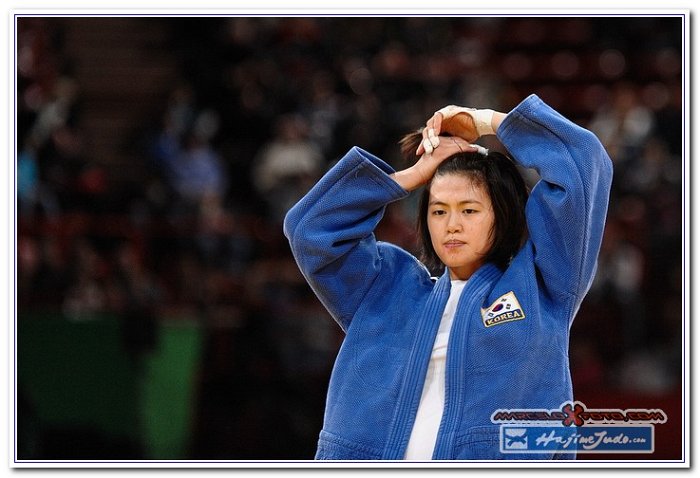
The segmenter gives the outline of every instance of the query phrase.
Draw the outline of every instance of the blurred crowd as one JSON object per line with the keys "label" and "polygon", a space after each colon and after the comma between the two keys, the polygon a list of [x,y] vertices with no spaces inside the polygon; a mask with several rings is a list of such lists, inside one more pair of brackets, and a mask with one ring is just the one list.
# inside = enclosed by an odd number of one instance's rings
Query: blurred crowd
{"label": "blurred crowd", "polygon": [[[199,373],[195,430],[190,452],[193,459],[304,458],[312,456],[322,416],[328,374],[343,335],[304,282],[291,256],[280,226],[285,213],[350,146],[359,145],[400,168],[397,141],[405,133],[419,127],[436,109],[450,103],[508,111],[529,93],[536,93],[568,117],[597,133],[614,160],[615,178],[597,277],[572,329],[571,358],[575,391],[616,390],[663,394],[676,389],[681,379],[683,268],[683,95],[681,19],[652,17],[536,18],[525,17],[287,18],[170,17],[159,19],[170,33],[167,54],[176,57],[181,68],[151,121],[144,123],[133,151],[136,189],[110,181],[107,168],[91,155],[81,123],[81,90],[72,59],[61,45],[67,22],[33,18],[19,23],[17,42],[16,204],[17,312],[20,320],[35,313],[55,313],[58,320],[91,320],[106,312],[124,318],[125,351],[139,357],[157,344],[159,324],[174,320],[197,320],[205,332],[206,341]],[[414,199],[390,206],[376,235],[414,251]]]}

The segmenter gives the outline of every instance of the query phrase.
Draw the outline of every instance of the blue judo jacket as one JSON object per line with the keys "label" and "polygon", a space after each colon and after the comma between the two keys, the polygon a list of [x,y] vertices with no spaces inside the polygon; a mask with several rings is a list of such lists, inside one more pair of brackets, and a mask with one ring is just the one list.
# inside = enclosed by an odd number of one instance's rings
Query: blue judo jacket
{"label": "blue judo jacket", "polygon": [[[532,190],[525,209],[530,237],[505,270],[487,263],[472,275],[461,294],[451,331],[447,350],[445,406],[432,459],[441,460],[542,459],[573,458],[573,454],[507,454],[500,451],[499,425],[490,420],[495,410],[555,409],[573,399],[568,357],[569,329],[594,275],[605,222],[612,176],[612,163],[596,136],[566,119],[532,94],[507,115],[496,134],[517,162],[538,172],[541,178]],[[434,341],[451,286],[447,271],[436,281],[414,256],[391,244],[377,241],[373,233],[388,204],[409,194],[390,177],[393,168],[371,154],[355,146],[287,214],[283,228],[300,269],[317,296],[345,333],[330,380],[323,426],[315,459],[348,460],[392,460],[403,459],[415,418]]]}

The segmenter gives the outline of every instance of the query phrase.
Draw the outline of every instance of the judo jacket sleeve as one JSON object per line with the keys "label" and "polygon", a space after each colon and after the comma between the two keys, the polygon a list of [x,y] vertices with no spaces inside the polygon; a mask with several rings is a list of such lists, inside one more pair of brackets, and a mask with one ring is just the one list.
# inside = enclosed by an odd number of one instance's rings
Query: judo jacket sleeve
{"label": "judo jacket sleeve", "polygon": [[532,94],[508,115],[499,128],[498,137],[523,167],[535,169],[542,178],[532,190],[526,209],[529,236],[535,248],[535,264],[541,275],[544,284],[550,293],[574,296],[580,302],[590,287],[594,276],[604,229],[612,177],[612,162],[598,138],[591,132],[572,123]]}
{"label": "judo jacket sleeve", "polygon": [[387,204],[409,194],[388,175],[394,172],[391,167],[378,158],[355,146],[286,214],[283,231],[289,240],[293,255],[308,283],[342,329],[346,331],[355,313],[377,277],[382,266],[382,253],[373,232],[383,215]]}

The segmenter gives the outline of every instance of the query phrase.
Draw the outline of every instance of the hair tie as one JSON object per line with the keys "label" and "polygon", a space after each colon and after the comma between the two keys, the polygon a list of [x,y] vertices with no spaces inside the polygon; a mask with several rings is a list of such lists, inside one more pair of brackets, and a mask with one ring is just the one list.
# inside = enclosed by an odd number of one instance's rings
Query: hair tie
{"label": "hair tie", "polygon": [[476,152],[477,152],[485,156],[486,156],[489,154],[489,150],[486,148],[482,146],[478,145],[472,145],[476,148]]}

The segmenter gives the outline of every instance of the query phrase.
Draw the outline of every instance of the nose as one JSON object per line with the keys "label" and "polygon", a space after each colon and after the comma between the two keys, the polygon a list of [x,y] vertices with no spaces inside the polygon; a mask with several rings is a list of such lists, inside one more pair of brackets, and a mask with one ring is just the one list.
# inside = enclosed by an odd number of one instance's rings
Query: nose
{"label": "nose", "polygon": [[449,214],[447,226],[447,232],[452,233],[461,232],[462,226],[460,219],[459,214]]}

